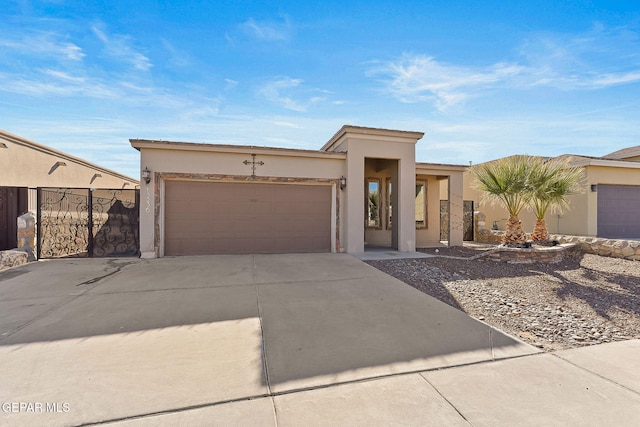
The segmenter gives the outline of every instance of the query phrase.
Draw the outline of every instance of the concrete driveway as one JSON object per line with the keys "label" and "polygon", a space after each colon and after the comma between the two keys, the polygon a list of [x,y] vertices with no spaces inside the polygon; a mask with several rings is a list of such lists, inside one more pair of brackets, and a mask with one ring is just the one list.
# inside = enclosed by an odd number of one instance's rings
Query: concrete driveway
{"label": "concrete driveway", "polygon": [[[481,408],[489,407],[492,390],[502,390],[504,401],[527,394],[503,385],[515,376],[521,384],[529,378],[517,370],[520,362],[525,372],[549,372],[551,383],[562,375],[573,382],[564,389],[581,388],[584,372],[574,366],[589,355],[578,354],[571,363],[539,351],[476,320],[345,254],[305,254],[166,258],[154,260],[126,259],[89,259],[46,261],[0,272],[0,365],[2,369],[0,424],[29,425],[78,425],[109,422],[126,425],[389,425],[401,423],[409,425],[513,425],[513,413],[487,417]],[[610,393],[625,406],[613,412],[619,420],[632,419],[640,406],[640,379],[619,375],[628,384],[620,390],[599,375],[587,376],[592,389]],[[626,353],[634,361],[640,346]],[[475,400],[463,394],[477,387]],[[581,396],[582,404],[593,406],[589,396]],[[551,392],[541,395],[543,399],[556,399]],[[611,411],[600,412],[611,422]],[[550,386],[542,381],[541,391]]]}

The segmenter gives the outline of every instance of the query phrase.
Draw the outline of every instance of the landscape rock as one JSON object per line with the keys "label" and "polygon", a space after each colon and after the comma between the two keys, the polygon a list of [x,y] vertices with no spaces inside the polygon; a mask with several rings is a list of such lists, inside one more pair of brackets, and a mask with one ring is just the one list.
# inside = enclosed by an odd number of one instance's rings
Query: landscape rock
{"label": "landscape rock", "polygon": [[28,262],[28,256],[27,252],[16,250],[7,250],[5,251],[0,251],[0,270],[9,268],[25,264]]}
{"label": "landscape rock", "polygon": [[[367,262],[373,266],[446,303],[546,351],[579,347],[633,338],[640,339],[640,262],[626,259],[606,257],[590,254],[571,256],[553,264],[517,264],[492,262],[485,256],[477,257],[481,249],[457,248],[439,248],[438,256],[418,259],[401,259]],[[435,250],[422,250],[436,256]]]}

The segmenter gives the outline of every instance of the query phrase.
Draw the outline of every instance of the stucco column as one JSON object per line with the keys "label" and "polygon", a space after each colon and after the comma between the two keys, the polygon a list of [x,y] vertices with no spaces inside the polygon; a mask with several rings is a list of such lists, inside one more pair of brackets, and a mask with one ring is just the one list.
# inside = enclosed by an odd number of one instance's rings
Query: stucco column
{"label": "stucco column", "polygon": [[394,224],[397,220],[398,225],[397,234],[398,238],[397,249],[401,252],[411,252],[415,251],[416,240],[415,219],[415,155],[408,155],[398,161],[398,180],[393,189],[394,193],[397,193],[397,206],[394,206]]}
{"label": "stucco column", "polygon": [[398,189],[400,188],[399,181],[399,162],[397,161],[393,161],[393,165],[391,168],[391,183],[392,187],[391,198],[391,205],[393,212],[391,244],[392,248],[399,250],[399,234],[398,232],[400,228],[399,225],[398,213],[400,212],[399,208],[400,202],[399,193]]}
{"label": "stucco column", "polygon": [[449,225],[449,246],[462,246],[464,229],[463,222],[463,174],[457,175],[450,175],[448,179],[449,183],[448,187],[449,211],[450,218]]}
{"label": "stucco column", "polygon": [[[587,191],[586,195],[587,201],[587,210],[586,208],[587,215],[586,234],[589,236],[597,236],[598,232],[597,221],[598,221],[597,214],[597,210],[598,205],[597,200],[598,192]],[[591,183],[587,184],[587,188],[590,188]],[[560,231],[557,232],[560,234]]]}
{"label": "stucco column", "polygon": [[353,253],[364,252],[364,224],[365,212],[364,208],[365,194],[365,164],[364,157],[355,153],[348,153],[347,160],[347,171],[346,204],[345,208],[346,214],[346,241],[345,245],[347,253]]}
{"label": "stucco column", "polygon": [[154,235],[155,231],[155,198],[154,194],[155,178],[152,172],[151,181],[147,184],[142,178],[140,181],[140,200],[139,233],[141,258],[154,258],[158,257],[158,253],[155,247]]}

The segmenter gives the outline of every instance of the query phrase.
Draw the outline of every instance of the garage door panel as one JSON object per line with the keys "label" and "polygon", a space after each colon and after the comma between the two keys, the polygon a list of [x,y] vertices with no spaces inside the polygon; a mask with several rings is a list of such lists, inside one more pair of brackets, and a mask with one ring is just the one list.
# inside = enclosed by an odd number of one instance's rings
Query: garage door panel
{"label": "garage door panel", "polygon": [[599,184],[597,196],[598,203],[597,212],[597,216],[598,236],[612,238],[640,238],[640,201],[640,186],[622,185],[609,185]]}
{"label": "garage door panel", "polygon": [[331,186],[288,185],[253,183],[215,183],[180,181],[167,181],[165,187],[165,255],[236,253],[330,252],[331,248]]}

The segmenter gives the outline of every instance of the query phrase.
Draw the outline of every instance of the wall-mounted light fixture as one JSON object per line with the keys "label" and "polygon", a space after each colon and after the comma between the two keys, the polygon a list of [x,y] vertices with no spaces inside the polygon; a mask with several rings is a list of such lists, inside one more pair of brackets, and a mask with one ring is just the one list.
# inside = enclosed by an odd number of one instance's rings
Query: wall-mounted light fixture
{"label": "wall-mounted light fixture", "polygon": [[146,184],[149,184],[151,179],[151,171],[147,168],[149,167],[145,167],[142,172],[142,177]]}
{"label": "wall-mounted light fixture", "polygon": [[5,149],[6,149],[9,147],[5,144],[7,143],[1,142],[0,143],[0,148]]}
{"label": "wall-mounted light fixture", "polygon": [[340,184],[340,189],[343,190],[346,188],[346,177],[342,176],[341,175],[339,186]]}
{"label": "wall-mounted light fixture", "polygon": [[590,187],[591,192],[597,192],[597,184],[591,184]]}

